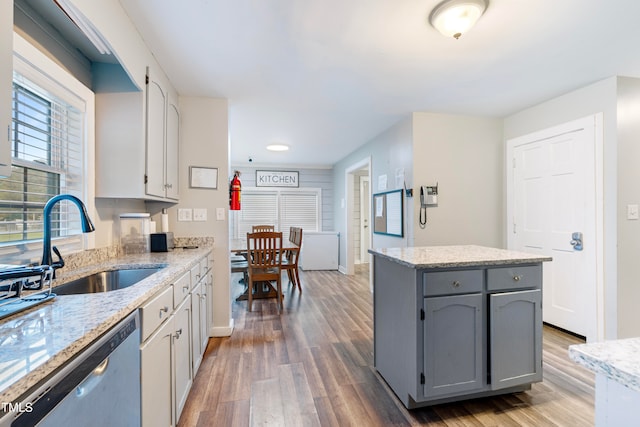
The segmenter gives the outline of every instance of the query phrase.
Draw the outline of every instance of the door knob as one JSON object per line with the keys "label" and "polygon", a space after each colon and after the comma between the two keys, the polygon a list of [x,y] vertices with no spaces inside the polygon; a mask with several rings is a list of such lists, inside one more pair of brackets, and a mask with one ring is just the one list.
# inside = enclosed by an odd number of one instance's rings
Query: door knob
{"label": "door knob", "polygon": [[573,233],[572,234],[572,239],[570,243],[576,251],[582,251],[583,249],[583,236],[581,232],[575,232]]}

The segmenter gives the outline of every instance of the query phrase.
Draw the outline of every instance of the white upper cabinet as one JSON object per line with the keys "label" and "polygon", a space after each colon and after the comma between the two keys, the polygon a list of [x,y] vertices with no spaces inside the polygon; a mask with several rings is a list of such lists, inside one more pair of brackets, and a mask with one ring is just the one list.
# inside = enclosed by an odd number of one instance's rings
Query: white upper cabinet
{"label": "white upper cabinet", "polygon": [[0,177],[6,177],[10,175],[11,171],[11,147],[10,138],[12,90],[13,48],[13,2],[7,1],[0,1]]}
{"label": "white upper cabinet", "polygon": [[155,73],[150,67],[147,71],[148,80],[143,92],[116,91],[96,94],[96,197],[125,198],[166,201],[178,201],[179,196],[178,192],[179,114],[175,95],[167,81],[161,78],[162,72]]}

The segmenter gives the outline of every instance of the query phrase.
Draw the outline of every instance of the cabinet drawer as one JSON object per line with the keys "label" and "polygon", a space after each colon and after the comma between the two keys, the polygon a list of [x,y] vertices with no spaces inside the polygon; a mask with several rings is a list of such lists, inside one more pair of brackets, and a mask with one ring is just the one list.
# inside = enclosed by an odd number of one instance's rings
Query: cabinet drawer
{"label": "cabinet drawer", "polygon": [[202,276],[201,273],[201,263],[198,263],[192,267],[190,271],[191,281],[191,286],[194,287],[196,286]]}
{"label": "cabinet drawer", "polygon": [[205,276],[209,269],[208,258],[206,257],[200,261],[201,273],[201,278]]}
{"label": "cabinet drawer", "polygon": [[423,274],[423,291],[425,296],[429,296],[481,292],[483,288],[483,270],[461,270],[459,271],[427,272]]}
{"label": "cabinet drawer", "polygon": [[189,293],[191,288],[191,276],[190,272],[187,272],[176,281],[173,285],[173,307],[175,308],[179,306],[180,304]]}
{"label": "cabinet drawer", "polygon": [[173,310],[173,291],[172,286],[168,286],[165,290],[161,291],[158,295],[154,297],[140,308],[141,316],[141,321],[142,341],[145,341],[157,328],[161,324],[168,318],[169,318]]}
{"label": "cabinet drawer", "polygon": [[496,268],[488,269],[487,274],[487,287],[488,291],[530,288],[541,288],[542,280],[542,265],[534,266],[517,266]]}

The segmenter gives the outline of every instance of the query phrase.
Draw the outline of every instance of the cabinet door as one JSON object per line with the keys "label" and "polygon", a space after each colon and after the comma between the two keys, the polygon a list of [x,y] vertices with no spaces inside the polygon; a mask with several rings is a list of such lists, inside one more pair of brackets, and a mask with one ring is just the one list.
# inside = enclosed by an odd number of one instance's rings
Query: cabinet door
{"label": "cabinet door", "polygon": [[205,275],[202,284],[202,292],[200,298],[200,355],[204,354],[208,343],[209,337],[208,322],[209,316],[209,312],[208,295],[210,295],[208,287],[208,275]]}
{"label": "cabinet door", "polygon": [[491,376],[491,388],[495,390],[535,382],[542,380],[542,326],[541,289],[525,291],[498,293],[489,295],[490,325],[489,336],[491,360],[490,368]]}
{"label": "cabinet door", "polygon": [[175,412],[176,416],[175,421],[176,426],[188,395],[192,381],[191,336],[191,318],[192,314],[191,307],[191,298],[189,295],[175,312],[174,317],[173,349],[174,361]]}
{"label": "cabinet door", "polygon": [[209,334],[210,328],[214,327],[213,326],[213,273],[211,269],[206,275],[206,297],[207,315],[206,322],[207,322],[205,330],[206,332],[206,339],[208,344]]}
{"label": "cabinet door", "polygon": [[141,347],[141,382],[142,426],[146,427],[167,426],[172,426],[172,379],[171,348],[172,334],[174,330],[173,317],[170,317],[161,328],[146,341]]}
{"label": "cabinet door", "polygon": [[2,1],[0,4],[0,177],[8,177],[11,173],[11,154],[10,131],[12,112],[12,91],[13,51],[13,2],[9,1]]}
{"label": "cabinet door", "polygon": [[170,97],[167,109],[166,138],[166,170],[165,174],[166,178],[166,197],[172,199],[179,200],[179,122],[179,112],[176,104]]}
{"label": "cabinet door", "polygon": [[482,294],[473,294],[425,298],[424,341],[424,372],[425,378],[424,393],[425,397],[429,397],[452,394],[483,388],[484,384],[484,367],[482,304]]}
{"label": "cabinet door", "polygon": [[193,376],[195,377],[201,361],[201,353],[200,349],[201,341],[200,337],[201,333],[200,328],[200,317],[207,314],[201,311],[200,298],[203,287],[201,282],[194,289],[192,293],[192,319],[192,362]]}
{"label": "cabinet door", "polygon": [[164,166],[166,109],[167,96],[165,91],[159,83],[150,76],[147,86],[147,112],[146,135],[146,194],[165,198],[165,187]]}

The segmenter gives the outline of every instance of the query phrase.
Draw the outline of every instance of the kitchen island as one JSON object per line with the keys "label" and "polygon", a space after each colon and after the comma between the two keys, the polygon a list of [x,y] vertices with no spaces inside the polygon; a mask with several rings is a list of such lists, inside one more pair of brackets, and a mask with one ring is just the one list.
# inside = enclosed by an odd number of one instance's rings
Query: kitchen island
{"label": "kitchen island", "polygon": [[542,264],[551,257],[472,245],[373,249],[369,251],[373,256],[374,316],[374,366],[403,404],[409,409],[447,402],[527,390],[534,382],[542,381]]}
{"label": "kitchen island", "polygon": [[67,267],[58,271],[58,277],[54,282],[54,287],[72,280],[100,271],[132,267],[162,267],[159,271],[130,287],[109,292],[59,296],[48,302],[0,321],[0,402],[16,403],[29,390],[62,366],[108,330],[141,306],[160,291],[170,286],[180,277],[188,273],[211,253],[211,246],[205,246],[197,249],[179,249],[163,253],[149,253],[116,257],[79,268]]}
{"label": "kitchen island", "polygon": [[610,341],[573,345],[569,347],[569,357],[577,363],[596,373],[595,398],[595,426],[626,426],[637,425],[640,415],[640,338],[631,338]]}

